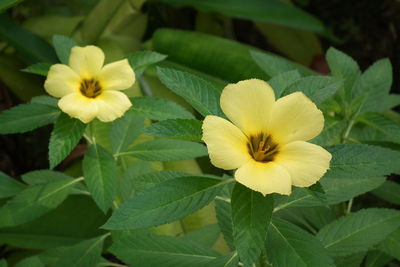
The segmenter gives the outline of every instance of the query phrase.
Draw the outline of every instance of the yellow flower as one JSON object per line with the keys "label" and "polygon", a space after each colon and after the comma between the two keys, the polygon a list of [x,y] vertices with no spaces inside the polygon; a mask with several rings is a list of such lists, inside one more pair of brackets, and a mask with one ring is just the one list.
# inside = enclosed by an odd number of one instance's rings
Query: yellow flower
{"label": "yellow flower", "polygon": [[256,79],[250,79],[226,86],[223,91],[220,100],[221,108],[230,121],[216,116],[206,116],[203,125],[203,139],[207,146],[212,164],[226,170],[236,169],[235,178],[238,182],[251,189],[260,192],[264,195],[277,192],[288,196],[291,192],[291,186],[307,187],[317,182],[328,169],[331,158],[331,154],[321,147],[304,141],[312,139],[322,131],[324,123],[323,113],[302,92],[296,92],[276,100],[273,90],[266,82]]}
{"label": "yellow flower", "polygon": [[72,117],[80,119],[82,122],[87,123],[97,117],[100,121],[107,122],[112,121],[121,116],[130,108],[131,103],[128,97],[124,93],[117,91],[126,89],[131,87],[135,81],[135,75],[126,58],[103,66],[105,56],[103,52],[100,48],[93,46],[86,46],[84,47],[72,47],[69,59],[69,66],[62,64],[56,64],[51,67],[44,85],[46,91],[51,95],[60,99],[58,105],[62,111],[68,114]]}

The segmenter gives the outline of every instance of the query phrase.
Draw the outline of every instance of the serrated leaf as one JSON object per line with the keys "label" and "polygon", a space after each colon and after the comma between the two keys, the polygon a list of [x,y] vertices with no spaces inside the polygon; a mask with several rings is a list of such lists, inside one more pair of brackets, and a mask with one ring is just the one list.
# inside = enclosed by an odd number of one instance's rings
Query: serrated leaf
{"label": "serrated leaf", "polygon": [[29,172],[22,175],[21,178],[24,182],[30,185],[35,185],[46,184],[51,182],[64,180],[67,179],[71,179],[73,178],[61,172],[50,170],[35,170],[30,172]]}
{"label": "serrated leaf", "polygon": [[182,97],[198,111],[202,116],[213,115],[222,116],[222,112],[220,108],[219,101],[220,95],[217,90],[212,84],[201,78],[192,74],[185,72],[172,69],[157,67],[157,75],[163,84],[175,93]]}
{"label": "serrated leaf", "polygon": [[144,119],[132,113],[127,112],[123,117],[118,119],[113,122],[109,133],[112,150],[114,154],[118,153],[127,149],[140,134],[142,130],[144,123]]}
{"label": "serrated leaf", "polygon": [[231,205],[231,200],[232,199],[219,196],[216,197],[215,201],[216,217],[225,241],[231,250],[235,249],[234,245],[233,234],[232,212]]}
{"label": "serrated leaf", "polygon": [[31,65],[21,70],[28,73],[39,74],[37,75],[47,76],[49,70],[52,64],[48,63],[38,63]]}
{"label": "serrated leaf", "polygon": [[132,107],[128,113],[133,113],[150,119],[159,121],[169,119],[194,119],[194,116],[184,108],[180,106],[174,102],[164,99],[152,97],[136,97],[131,99],[132,103]]}
{"label": "serrated leaf", "polygon": [[126,152],[119,153],[119,155],[127,155],[138,158],[143,160],[152,161],[175,161],[195,158],[207,155],[207,150],[205,146],[201,144],[193,142],[180,140],[155,139],[141,143],[132,147]]}
{"label": "serrated leaf", "polygon": [[397,259],[398,260],[400,260],[400,228],[398,228],[398,229],[385,238],[378,246],[379,249],[389,255]]}
{"label": "serrated leaf", "polygon": [[152,51],[139,51],[127,57],[127,58],[130,64],[134,70],[136,74],[137,75],[141,75],[146,68],[151,65],[162,61],[167,58],[167,55],[163,55],[163,54]]}
{"label": "serrated leaf", "polygon": [[58,118],[51,133],[49,145],[49,157],[50,169],[52,169],[68,156],[78,143],[82,136],[86,128],[86,124],[77,119],[69,117],[69,115],[62,113]]}
{"label": "serrated leaf", "polygon": [[238,255],[236,251],[235,251],[228,254],[221,256],[220,256],[209,263],[208,266],[223,267],[236,267],[238,266],[239,260]]}
{"label": "serrated leaf", "polygon": [[318,232],[317,237],[328,251],[331,256],[344,256],[363,251],[375,245],[383,240],[391,233],[398,228],[400,221],[400,212],[396,210],[371,208],[362,210],[343,217],[325,226]]}
{"label": "serrated leaf", "polygon": [[84,177],[87,187],[93,198],[102,211],[105,212],[109,209],[116,194],[117,190],[117,180],[118,170],[116,162],[113,156],[104,148],[97,144],[91,145],[86,153],[82,163]]}
{"label": "serrated leaf", "polygon": [[233,190],[231,202],[232,208],[233,235],[235,247],[239,255],[239,259],[243,262],[245,266],[250,266],[256,262],[260,255],[264,247],[264,243],[267,235],[268,226],[271,219],[273,204],[273,196],[271,195],[264,196],[260,193],[252,190],[239,183],[236,183]]}
{"label": "serrated leaf", "polygon": [[173,120],[165,120],[160,122],[154,123],[150,126],[145,129],[144,132],[146,134],[158,137],[166,138],[177,139],[192,141],[201,141],[202,135],[202,122],[197,120],[179,119],[175,119]]}
{"label": "serrated leaf", "polygon": [[27,104],[22,104],[14,107],[10,109],[4,111],[0,113],[0,134],[5,134],[22,133],[30,131],[40,127],[54,122],[59,115],[61,113],[59,109],[48,105],[44,105],[35,103],[31,103]]}
{"label": "serrated leaf", "polygon": [[223,180],[205,177],[188,176],[190,177],[181,177],[169,180],[157,185],[142,193],[135,196],[123,204],[111,217],[102,228],[115,230],[130,229],[137,229],[160,225],[174,221],[190,214],[208,204],[218,193],[222,186],[233,180]]}
{"label": "serrated leaf", "polygon": [[0,198],[5,198],[13,196],[18,193],[22,191],[25,187],[25,185],[12,178],[8,176],[4,173],[0,171]]}
{"label": "serrated leaf", "polygon": [[398,205],[400,205],[400,193],[399,195],[400,189],[400,185],[397,183],[393,181],[387,180],[382,185],[371,192],[371,193],[380,198],[391,203]]}
{"label": "serrated leaf", "polygon": [[319,240],[299,227],[286,221],[274,218],[269,226],[266,244],[267,254],[268,258],[272,265],[281,267],[301,266],[305,267],[308,266],[312,267],[317,266],[335,266],[332,259],[331,259]]}
{"label": "serrated leaf", "polygon": [[140,192],[145,191],[150,188],[165,181],[180,177],[189,176],[191,176],[191,174],[182,172],[166,170],[162,170],[164,171],[158,171],[148,172],[141,175],[136,176],[131,180],[132,186],[135,190],[136,192]]}
{"label": "serrated leaf", "polygon": [[160,236],[148,233],[136,233],[129,235],[122,235],[118,238],[114,238],[113,246],[109,250],[124,262],[133,266],[154,266],[177,267],[184,267],[189,266],[198,267],[207,266],[209,262],[216,258],[218,254],[208,248],[205,248],[195,243],[174,237]]}
{"label": "serrated leaf", "polygon": [[357,120],[375,129],[384,136],[380,139],[382,139],[393,142],[400,143],[400,124],[399,124],[392,120],[379,113],[367,113],[362,116],[358,117]]}
{"label": "serrated leaf", "polygon": [[71,179],[65,179],[53,182],[43,185],[37,185],[28,187],[19,193],[0,208],[0,212],[2,215],[0,218],[0,227],[7,227],[19,225],[27,222],[39,217],[55,208],[66,198],[69,193],[71,188],[78,182],[81,180],[77,179],[75,180]]}
{"label": "serrated leaf", "polygon": [[54,35],[52,41],[57,55],[62,64],[68,65],[69,61],[69,57],[72,46],[73,47],[78,45],[75,41],[65,36],[61,35]]}
{"label": "serrated leaf", "polygon": [[283,72],[278,74],[271,78],[268,82],[273,89],[275,93],[275,98],[279,98],[286,88],[302,76],[300,74],[297,70],[290,70],[292,71]]}

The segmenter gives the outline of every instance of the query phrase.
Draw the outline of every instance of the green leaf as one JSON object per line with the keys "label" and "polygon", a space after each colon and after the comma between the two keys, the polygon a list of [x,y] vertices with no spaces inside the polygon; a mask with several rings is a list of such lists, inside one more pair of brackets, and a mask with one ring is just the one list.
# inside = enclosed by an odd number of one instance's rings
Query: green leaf
{"label": "green leaf", "polygon": [[139,51],[127,57],[127,58],[131,66],[134,70],[136,74],[137,75],[141,75],[147,67],[153,64],[155,64],[162,61],[167,58],[167,55],[165,55],[152,51]]}
{"label": "green leaf", "polygon": [[371,192],[371,193],[380,198],[388,202],[392,203],[396,205],[400,205],[400,193],[399,195],[400,189],[400,185],[396,182],[388,180],[382,184],[382,185]]}
{"label": "green leaf", "polygon": [[398,229],[385,238],[378,246],[379,249],[389,255],[397,259],[398,260],[400,260],[400,228],[398,228]]}
{"label": "green leaf", "polygon": [[322,185],[318,180],[316,183],[307,188],[306,189],[310,195],[311,195],[320,201],[321,203],[326,204],[326,199],[327,201],[326,194],[326,193]]}
{"label": "green leaf", "polygon": [[164,171],[155,171],[144,173],[141,176],[140,174],[136,176],[131,179],[132,186],[136,192],[140,192],[145,191],[152,187],[165,181],[180,177],[189,176],[191,176],[191,174],[181,172],[166,170],[162,170]]}
{"label": "green leaf", "polygon": [[72,179],[73,178],[61,172],[50,170],[36,170],[23,174],[21,177],[23,181],[30,185],[35,185],[46,184],[51,182],[64,180],[68,179]]}
{"label": "green leaf", "polygon": [[31,101],[31,103],[35,104],[46,105],[57,108],[58,106],[58,99],[47,95],[40,95],[42,96],[37,96],[32,98]]}
{"label": "green leaf", "polygon": [[141,133],[144,123],[144,118],[137,116],[133,113],[127,112],[123,117],[116,120],[112,122],[112,124],[109,135],[110,135],[110,140],[113,153],[115,154],[126,150]]}
{"label": "green leaf", "polygon": [[160,225],[171,222],[184,217],[203,207],[213,200],[218,193],[222,186],[233,180],[223,180],[207,177],[202,177],[191,176],[187,177],[181,177],[166,181],[142,193],[135,196],[123,204],[119,209],[115,211],[111,217],[102,228],[115,230],[130,229],[137,229]]}
{"label": "green leaf", "polygon": [[134,266],[154,266],[177,267],[184,267],[189,266],[198,267],[207,266],[218,254],[208,248],[204,247],[192,242],[175,237],[164,236],[160,236],[148,233],[136,233],[129,235],[122,235],[118,238],[113,238],[114,241],[110,251],[114,254],[121,260],[127,264]]}
{"label": "green leaf", "polygon": [[292,71],[283,72],[271,78],[268,82],[273,89],[275,93],[275,97],[278,99],[288,86],[301,77],[300,73],[296,70],[290,70]]}
{"label": "green leaf", "polygon": [[119,189],[121,197],[123,201],[124,202],[130,198],[139,191],[136,181],[140,177],[141,177],[145,174],[149,173],[153,171],[150,163],[145,161],[138,160],[129,165],[129,166],[125,171],[121,181],[119,185]]}
{"label": "green leaf", "polygon": [[49,145],[49,155],[50,169],[52,169],[68,156],[78,143],[80,139],[81,139],[87,125],[77,119],[71,118],[68,114],[62,113],[58,118],[51,133]]}
{"label": "green leaf", "polygon": [[321,146],[332,146],[332,145],[340,143],[342,134],[346,129],[348,123],[344,120],[331,120],[330,122],[327,116],[325,118],[325,125],[323,130],[321,134],[311,140],[310,142]]}
{"label": "green leaf", "polygon": [[54,35],[52,41],[53,41],[53,45],[55,49],[57,55],[62,64],[68,65],[69,63],[69,57],[72,46],[73,47],[78,45],[75,41],[65,36],[61,35]]}
{"label": "green leaf", "polygon": [[0,4],[0,11],[3,11],[13,6],[14,6],[23,1],[24,0],[3,0]]}
{"label": "green leaf", "polygon": [[0,208],[0,212],[2,215],[0,218],[0,227],[5,227],[14,226],[25,223],[39,217],[57,207],[68,195],[71,189],[80,179],[73,180],[71,179],[64,179],[62,180],[53,182],[43,185],[37,185],[28,187],[19,193]]}
{"label": "green leaf", "polygon": [[239,262],[239,260],[237,252],[231,252],[231,253],[221,256],[212,261],[208,264],[209,266],[228,267],[237,267]]}
{"label": "green leaf", "polygon": [[317,237],[328,251],[331,256],[344,256],[363,251],[375,245],[383,240],[391,233],[398,228],[400,221],[400,212],[395,210],[385,209],[372,208],[359,211],[343,217],[327,225],[321,229],[317,235]]}
{"label": "green leaf", "polygon": [[101,255],[104,239],[110,234],[107,234],[102,236],[80,242],[71,247],[69,247],[62,251],[57,262],[55,266],[64,267],[71,267],[69,266],[79,267],[96,266],[101,260]]}
{"label": "green leaf", "polygon": [[174,140],[157,139],[153,140],[147,141],[134,146],[126,152],[119,153],[119,155],[127,155],[138,158],[143,160],[152,161],[176,161],[181,160],[190,159],[207,155],[207,150],[205,146],[201,144],[193,142],[180,140]]}
{"label": "green leaf", "polygon": [[0,244],[6,243],[11,246],[22,248],[35,249],[48,249],[63,246],[70,246],[76,243],[99,235],[105,233],[98,228],[105,222],[106,217],[97,207],[90,197],[82,195],[71,195],[59,206],[55,209],[40,217],[28,223],[19,226],[8,228],[0,228]]}
{"label": "green leaf", "polygon": [[375,129],[384,136],[382,139],[393,142],[398,143],[400,143],[400,124],[388,118],[382,114],[378,113],[367,113],[357,118],[357,121],[359,121]]}
{"label": "green leaf", "polygon": [[88,189],[96,203],[104,213],[110,208],[117,192],[117,182],[118,170],[116,162],[113,156],[104,148],[97,144],[94,144],[89,146],[82,163],[84,178]]}
{"label": "green leaf", "polygon": [[193,115],[185,109],[174,102],[164,99],[152,97],[136,97],[131,99],[132,103],[132,107],[128,113],[133,113],[150,119],[155,120],[178,119],[176,118],[185,119],[194,119]]}
{"label": "green leaf", "polygon": [[220,108],[219,101],[220,95],[216,88],[212,84],[201,78],[192,74],[185,72],[172,69],[157,67],[157,75],[163,84],[175,93],[182,97],[198,111],[202,116],[213,115],[223,116]]}
{"label": "green leaf", "polygon": [[236,18],[252,20],[263,22],[267,22],[315,32],[324,33],[324,27],[321,21],[312,15],[290,4],[274,0],[265,1],[261,0],[252,0],[244,2],[240,0],[204,0],[200,1],[192,0],[157,0],[174,6],[181,7],[188,6],[193,7],[202,11],[214,12],[229,16]]}
{"label": "green leaf", "polygon": [[22,133],[27,132],[48,124],[53,123],[60,113],[60,109],[46,105],[43,105],[35,103],[30,103],[28,104],[22,104],[14,107],[10,109],[4,111],[0,113],[0,122],[1,126],[0,130],[0,134],[5,134]]}
{"label": "green leaf", "polygon": [[34,256],[23,259],[15,264],[15,267],[44,267],[45,265],[43,264],[38,256]]}
{"label": "green leaf", "polygon": [[365,267],[380,267],[387,266],[387,262],[388,263],[394,259],[390,256],[378,250],[371,250],[369,251],[368,252],[365,261]]}
{"label": "green leaf", "polygon": [[232,214],[231,203],[231,199],[220,196],[218,196],[215,200],[216,217],[225,241],[231,250],[235,249],[234,245],[233,232]]}
{"label": "green leaf", "polygon": [[202,122],[197,120],[179,119],[175,119],[173,120],[166,120],[156,123],[154,123],[145,129],[143,133],[153,136],[164,138],[178,139],[192,141],[201,141],[202,135]]}
{"label": "green leaf", "polygon": [[34,64],[29,66],[21,70],[28,73],[39,74],[37,75],[47,76],[49,70],[52,64],[48,63],[36,63]]}
{"label": "green leaf", "polygon": [[331,259],[319,240],[299,227],[286,221],[279,219],[273,219],[269,228],[267,237],[266,246],[267,255],[269,260],[273,266],[287,267],[294,266],[308,266],[312,267],[317,266],[335,266],[332,259]]}
{"label": "green leaf", "polygon": [[0,198],[5,198],[13,196],[22,191],[25,187],[25,185],[10,177],[4,173],[0,171]]}
{"label": "green leaf", "polygon": [[338,89],[342,87],[342,81],[335,78],[330,77],[326,76],[310,76],[298,79],[289,85],[283,93],[285,96],[292,93],[298,91],[302,92],[316,104],[319,105],[328,99],[332,97],[336,93]]}
{"label": "green leaf", "polygon": [[240,259],[244,264],[246,266],[250,266],[255,263],[263,250],[268,228],[272,213],[273,203],[273,195],[264,196],[260,193],[252,190],[239,183],[236,183],[233,190],[231,203],[232,207],[232,213],[233,231],[234,243]]}
{"label": "green leaf", "polygon": [[355,82],[360,75],[360,69],[356,61],[355,61],[350,57],[344,53],[332,47],[327,50],[326,59],[328,63],[329,67],[331,71],[331,75],[344,80],[344,84],[346,92],[348,93],[352,92],[350,90],[352,89]]}
{"label": "green leaf", "polygon": [[4,259],[0,259],[0,267],[7,267],[8,265],[6,260]]}
{"label": "green leaf", "polygon": [[221,232],[219,226],[216,224],[209,224],[198,230],[191,232],[188,233],[182,237],[185,240],[191,241],[205,247],[212,247],[215,243],[220,235]]}
{"label": "green leaf", "polygon": [[358,267],[362,266],[363,259],[365,258],[366,252],[365,251],[341,257],[336,257],[334,258],[336,266],[339,267]]}

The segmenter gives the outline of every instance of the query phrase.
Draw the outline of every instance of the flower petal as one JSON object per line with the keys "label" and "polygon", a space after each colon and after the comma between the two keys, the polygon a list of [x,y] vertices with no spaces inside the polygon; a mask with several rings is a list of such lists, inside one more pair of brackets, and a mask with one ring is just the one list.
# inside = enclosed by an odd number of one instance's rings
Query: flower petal
{"label": "flower petal", "polygon": [[51,66],[50,70],[49,70],[47,78],[45,82],[44,87],[48,94],[55,97],[60,98],[68,94],[74,93],[79,90],[80,82],[80,78],[69,66],[61,64],[56,64]]}
{"label": "flower petal", "polygon": [[307,187],[317,182],[329,168],[329,164],[331,159],[331,154],[320,146],[302,141],[295,141],[281,147],[274,161],[275,162],[285,168],[289,173],[291,177],[293,185],[300,187]]}
{"label": "flower petal", "polygon": [[269,132],[272,136],[274,141],[280,144],[284,144],[290,142],[299,140],[302,141],[307,141],[318,135],[322,131],[324,124],[324,118],[322,113],[311,100],[309,100],[302,92],[296,92],[278,99],[273,106],[271,113],[271,119]]}
{"label": "flower petal", "polygon": [[134,84],[135,80],[135,74],[129,63],[127,59],[122,60],[118,61],[105,65],[100,72],[98,78],[101,84],[105,90],[121,90],[129,88]]}
{"label": "flower petal", "polygon": [[264,195],[273,193],[277,193],[285,195],[289,195],[291,192],[291,181],[289,173],[285,169],[279,165],[273,162],[264,163],[251,160],[236,171],[235,177],[238,182],[255,191],[261,192]]}
{"label": "flower petal", "polygon": [[252,135],[256,135],[262,132],[266,132],[268,128],[270,113],[273,104],[275,100],[274,90],[264,81],[256,79],[252,79],[241,81],[235,84],[230,84],[225,87],[221,95],[220,101],[221,107],[226,116],[248,136]]}
{"label": "flower petal", "polygon": [[109,122],[114,120],[122,116],[132,105],[128,97],[124,93],[117,91],[104,91],[101,95],[96,98],[97,106],[98,104],[98,111],[97,118],[104,122]]}
{"label": "flower petal", "polygon": [[99,48],[95,46],[90,46],[80,47],[76,46],[71,49],[69,60],[69,64],[72,69],[84,79],[89,79],[96,78],[102,67],[104,62],[105,57],[103,51]]}
{"label": "flower petal", "polygon": [[243,165],[251,159],[247,146],[247,137],[234,125],[225,119],[215,116],[210,115],[205,118],[202,126],[203,132],[203,141],[206,143],[212,164],[217,167],[227,170],[235,169]]}
{"label": "flower petal", "polygon": [[95,99],[88,98],[79,93],[73,93],[63,97],[59,100],[58,105],[62,111],[68,114],[72,117],[80,119],[82,122],[87,123],[94,119],[97,116],[98,110],[97,104]]}

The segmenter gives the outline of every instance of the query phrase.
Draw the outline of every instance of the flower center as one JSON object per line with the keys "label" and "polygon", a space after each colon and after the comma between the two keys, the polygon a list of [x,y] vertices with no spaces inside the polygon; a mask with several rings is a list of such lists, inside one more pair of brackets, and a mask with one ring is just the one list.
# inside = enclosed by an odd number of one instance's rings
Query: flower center
{"label": "flower center", "polygon": [[102,89],[99,82],[95,79],[83,79],[80,85],[80,92],[85,96],[89,98],[95,98],[99,95],[101,94]]}
{"label": "flower center", "polygon": [[273,161],[274,157],[277,155],[278,151],[278,146],[272,140],[271,136],[261,133],[256,136],[250,136],[249,140],[247,144],[248,150],[250,155],[257,161],[262,162],[266,162]]}

